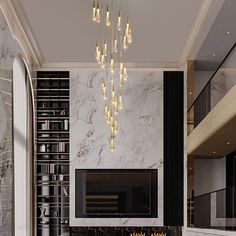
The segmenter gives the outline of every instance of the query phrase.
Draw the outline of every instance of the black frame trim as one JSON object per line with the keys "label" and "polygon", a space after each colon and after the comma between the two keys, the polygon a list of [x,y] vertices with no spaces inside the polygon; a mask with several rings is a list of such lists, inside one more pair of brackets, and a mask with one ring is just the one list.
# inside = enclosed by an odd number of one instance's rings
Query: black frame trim
{"label": "black frame trim", "polygon": [[183,211],[184,191],[184,75],[183,71],[165,71],[164,74],[164,226],[183,226],[184,210]]}
{"label": "black frame trim", "polygon": [[[156,169],[76,169],[75,172],[75,185],[81,185],[78,187],[74,186],[75,188],[75,207],[77,207],[82,210],[78,214],[76,210],[75,211],[75,218],[128,218],[126,217],[133,218],[157,218],[158,216],[158,170]],[[110,173],[108,172],[114,173],[145,173],[150,174],[151,178],[151,201],[152,209],[156,209],[149,215],[138,215],[120,214],[114,215],[115,214],[110,214],[102,215],[104,214],[90,215],[91,214],[87,215],[83,212],[83,202],[82,200],[84,196],[83,195],[84,188],[83,183],[83,175],[86,173]],[[79,184],[78,182],[77,180],[79,180]]]}

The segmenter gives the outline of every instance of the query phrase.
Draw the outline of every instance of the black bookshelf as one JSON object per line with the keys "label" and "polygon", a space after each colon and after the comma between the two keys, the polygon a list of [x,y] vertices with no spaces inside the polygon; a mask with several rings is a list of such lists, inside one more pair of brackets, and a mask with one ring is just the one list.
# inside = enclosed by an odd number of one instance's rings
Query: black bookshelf
{"label": "black bookshelf", "polygon": [[65,236],[70,235],[69,222],[69,72],[37,72],[37,85],[35,89],[36,99],[36,135],[35,186],[36,201],[35,202],[36,212],[37,236],[56,236],[61,235]]}

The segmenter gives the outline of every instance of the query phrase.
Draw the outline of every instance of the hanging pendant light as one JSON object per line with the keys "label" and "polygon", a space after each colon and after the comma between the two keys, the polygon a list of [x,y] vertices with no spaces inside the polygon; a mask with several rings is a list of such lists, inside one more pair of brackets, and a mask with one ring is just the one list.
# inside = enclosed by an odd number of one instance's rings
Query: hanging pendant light
{"label": "hanging pendant light", "polygon": [[119,111],[123,109],[124,107],[122,91],[124,83],[128,78],[128,74],[126,64],[126,58],[128,47],[133,42],[133,38],[128,7],[128,0],[93,0],[92,7],[92,21],[98,24],[99,30],[98,40],[96,44],[95,57],[97,62],[106,74],[102,82],[102,94],[104,101],[104,115],[106,122],[107,122],[111,132],[110,141],[110,150],[115,151],[115,139],[118,132],[118,119]]}
{"label": "hanging pendant light", "polygon": [[96,12],[97,10],[96,5],[96,1],[94,0],[93,4],[92,17],[92,21],[96,22]]}

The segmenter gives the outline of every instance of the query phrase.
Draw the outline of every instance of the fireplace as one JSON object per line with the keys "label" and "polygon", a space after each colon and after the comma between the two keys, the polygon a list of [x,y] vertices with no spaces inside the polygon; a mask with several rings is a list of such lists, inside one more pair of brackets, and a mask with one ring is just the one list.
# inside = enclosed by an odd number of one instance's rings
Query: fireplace
{"label": "fireplace", "polygon": [[104,169],[94,170],[96,169],[86,170],[76,169],[75,176],[75,217],[78,218],[155,218],[157,217],[157,170],[132,169],[130,170]]}

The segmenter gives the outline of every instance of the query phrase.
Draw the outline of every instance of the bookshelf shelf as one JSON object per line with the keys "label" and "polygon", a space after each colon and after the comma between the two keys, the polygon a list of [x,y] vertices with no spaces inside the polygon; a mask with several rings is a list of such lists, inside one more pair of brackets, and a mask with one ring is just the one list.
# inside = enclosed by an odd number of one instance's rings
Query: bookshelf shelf
{"label": "bookshelf shelf", "polygon": [[35,201],[37,233],[38,236],[50,235],[51,236],[63,235],[68,236],[70,231],[69,224],[69,72],[37,72],[37,84],[35,89],[36,99],[36,128],[35,132],[36,136],[35,140],[37,151],[35,155],[35,196]]}

